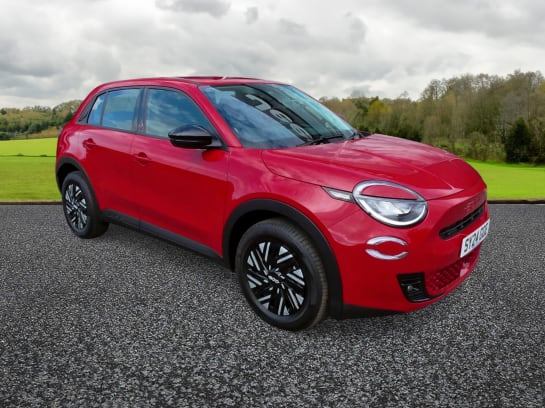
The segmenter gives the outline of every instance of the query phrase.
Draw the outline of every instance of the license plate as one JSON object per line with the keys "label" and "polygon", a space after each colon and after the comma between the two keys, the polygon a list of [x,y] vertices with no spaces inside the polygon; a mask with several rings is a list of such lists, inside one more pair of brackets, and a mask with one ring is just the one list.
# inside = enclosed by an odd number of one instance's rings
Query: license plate
{"label": "license plate", "polygon": [[485,223],[472,233],[463,239],[460,253],[460,257],[463,257],[469,253],[473,250],[485,239],[488,234],[489,230],[490,220],[487,220]]}

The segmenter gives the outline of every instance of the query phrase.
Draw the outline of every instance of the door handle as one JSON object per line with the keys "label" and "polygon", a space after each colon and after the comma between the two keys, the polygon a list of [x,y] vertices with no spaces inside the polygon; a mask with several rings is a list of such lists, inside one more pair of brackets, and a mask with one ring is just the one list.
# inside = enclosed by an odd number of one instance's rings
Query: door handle
{"label": "door handle", "polygon": [[140,152],[134,155],[136,161],[141,164],[144,165],[150,164],[151,160],[144,152]]}
{"label": "door handle", "polygon": [[97,145],[92,138],[88,138],[90,139],[85,139],[82,143],[85,149],[90,150],[95,147],[97,146]]}

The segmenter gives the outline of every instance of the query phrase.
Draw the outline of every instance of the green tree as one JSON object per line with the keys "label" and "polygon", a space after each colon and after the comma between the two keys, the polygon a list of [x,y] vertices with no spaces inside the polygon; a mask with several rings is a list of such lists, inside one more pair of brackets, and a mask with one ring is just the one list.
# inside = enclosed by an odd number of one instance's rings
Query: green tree
{"label": "green tree", "polygon": [[378,97],[372,99],[369,105],[367,115],[366,117],[367,121],[366,125],[369,130],[376,132],[382,132],[387,133],[386,129],[392,109],[384,101],[380,101]]}
{"label": "green tree", "polygon": [[351,124],[356,128],[362,130],[367,130],[366,119],[368,113],[369,107],[369,101],[365,98],[358,98],[354,100],[354,104],[356,108],[356,113]]}
{"label": "green tree", "polygon": [[525,121],[522,117],[519,117],[512,126],[507,137],[505,145],[506,157],[506,161],[510,163],[527,162],[529,161],[529,152],[531,141],[531,136],[527,125]]}

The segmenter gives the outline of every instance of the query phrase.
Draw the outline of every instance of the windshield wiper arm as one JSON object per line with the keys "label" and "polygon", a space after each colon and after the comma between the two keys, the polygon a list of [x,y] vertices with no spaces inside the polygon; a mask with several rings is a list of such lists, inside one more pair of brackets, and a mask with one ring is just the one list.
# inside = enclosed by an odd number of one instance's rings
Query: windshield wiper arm
{"label": "windshield wiper arm", "polygon": [[[345,136],[341,134],[337,134],[330,136],[320,136],[307,141],[303,143],[297,146],[319,145],[318,144],[328,143],[332,139],[341,138],[345,139]],[[353,140],[360,139],[371,135],[372,133],[367,131],[363,131],[354,129],[354,132],[346,139]]]}
{"label": "windshield wiper arm", "polygon": [[343,138],[345,137],[341,134],[337,134],[339,135],[327,136],[328,137],[321,136],[314,138],[303,143],[298,145],[299,146],[317,145],[318,144],[329,143],[330,139]]}

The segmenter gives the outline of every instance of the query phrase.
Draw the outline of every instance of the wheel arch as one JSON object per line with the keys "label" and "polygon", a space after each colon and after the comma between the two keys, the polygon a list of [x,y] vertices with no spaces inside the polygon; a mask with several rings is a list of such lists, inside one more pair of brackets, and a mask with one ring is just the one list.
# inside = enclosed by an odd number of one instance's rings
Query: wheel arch
{"label": "wheel arch", "polygon": [[[73,171],[77,171],[81,172],[87,181],[89,183],[89,179],[86,173],[83,169],[81,165],[74,159],[69,157],[64,157],[57,162],[56,169],[56,180],[59,191],[61,191],[63,182],[67,175]],[[88,184],[92,187],[90,183]]]}
{"label": "wheel arch", "polygon": [[315,223],[299,210],[279,201],[267,199],[259,199],[246,202],[233,211],[226,222],[223,234],[223,257],[226,264],[230,269],[234,270],[234,265],[236,249],[243,234],[251,225],[263,220],[280,216],[293,223],[307,234],[317,249],[323,261],[328,285],[328,305],[329,315],[336,318],[341,318],[343,309],[342,290],[338,265],[333,252],[327,240]]}

